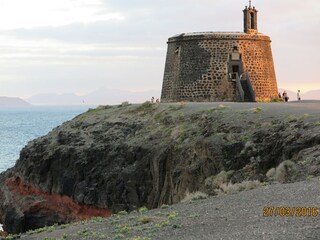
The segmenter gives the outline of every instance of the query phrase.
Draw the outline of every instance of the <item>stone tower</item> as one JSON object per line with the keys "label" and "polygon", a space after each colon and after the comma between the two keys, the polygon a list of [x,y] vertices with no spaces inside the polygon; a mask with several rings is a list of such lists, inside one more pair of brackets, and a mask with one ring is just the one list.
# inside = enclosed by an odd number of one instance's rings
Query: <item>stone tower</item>
{"label": "stone tower", "polygon": [[252,9],[251,4],[251,0],[249,3],[249,7],[248,9],[247,5],[243,11],[244,15],[244,32],[248,34],[256,34],[258,33],[257,22],[257,11],[254,6]]}
{"label": "stone tower", "polygon": [[257,15],[258,11],[251,5],[251,0],[248,8],[247,5],[243,11],[244,17],[244,32],[212,32],[184,33],[169,38],[164,76],[161,97],[161,102],[196,101],[257,101],[255,100],[268,101],[278,98],[278,92],[271,47],[271,41],[269,37],[258,32],[257,21]]}

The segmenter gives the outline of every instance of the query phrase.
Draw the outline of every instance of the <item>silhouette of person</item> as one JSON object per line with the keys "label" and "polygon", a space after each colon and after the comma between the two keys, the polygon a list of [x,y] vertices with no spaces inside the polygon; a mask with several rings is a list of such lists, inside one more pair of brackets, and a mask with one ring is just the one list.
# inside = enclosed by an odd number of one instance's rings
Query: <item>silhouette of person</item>
{"label": "silhouette of person", "polygon": [[287,93],[285,90],[282,95],[284,100],[286,101],[284,102],[288,102],[289,98]]}
{"label": "silhouette of person", "polygon": [[301,101],[300,89],[299,91],[298,89],[297,96],[297,100],[300,101]]}

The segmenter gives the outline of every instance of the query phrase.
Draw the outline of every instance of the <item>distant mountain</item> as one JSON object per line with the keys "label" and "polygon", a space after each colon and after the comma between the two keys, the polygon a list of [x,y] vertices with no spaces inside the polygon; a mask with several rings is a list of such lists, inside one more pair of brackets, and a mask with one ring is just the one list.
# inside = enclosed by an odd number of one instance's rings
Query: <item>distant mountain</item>
{"label": "distant mountain", "polygon": [[17,97],[6,97],[2,96],[1,98],[0,96],[0,107],[26,107],[31,106],[31,104]]}
{"label": "distant mountain", "polygon": [[49,93],[45,94],[40,94],[32,96],[26,99],[29,102],[34,105],[81,105],[82,103],[81,97],[71,93],[72,94],[62,94]]}
{"label": "distant mountain", "polygon": [[302,99],[316,100],[320,100],[320,89],[318,90],[316,90],[310,91],[304,94],[302,94]]}
{"label": "distant mountain", "polygon": [[125,101],[132,103],[141,103],[147,100],[151,99],[152,95],[155,99],[160,97],[160,91],[153,90],[136,92],[122,90],[116,89],[101,89],[94,92],[81,96],[74,94],[54,94],[54,93],[34,95],[27,99],[27,101],[35,105],[110,105],[119,104]]}
{"label": "distant mountain", "polygon": [[131,103],[141,103],[151,99],[152,95],[156,98],[160,98],[160,91],[153,90],[136,92],[127,91],[123,90],[111,89],[102,89],[97,91],[96,91],[89,94],[85,96],[83,96],[84,101],[88,104],[92,105],[99,104],[118,104],[127,101]]}

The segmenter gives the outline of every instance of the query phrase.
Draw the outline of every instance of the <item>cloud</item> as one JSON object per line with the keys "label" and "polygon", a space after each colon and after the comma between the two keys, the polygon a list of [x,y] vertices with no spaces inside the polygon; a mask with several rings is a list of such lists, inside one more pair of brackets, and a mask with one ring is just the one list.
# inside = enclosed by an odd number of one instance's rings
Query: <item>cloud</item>
{"label": "cloud", "polygon": [[52,1],[46,0],[30,0],[26,1],[16,0],[2,0],[0,7],[0,29],[5,30],[24,28],[28,29],[45,26],[62,26],[74,23],[88,23],[100,21],[117,20],[124,20],[126,17],[119,12],[111,12],[107,9],[103,9],[104,6],[100,0],[56,0]]}

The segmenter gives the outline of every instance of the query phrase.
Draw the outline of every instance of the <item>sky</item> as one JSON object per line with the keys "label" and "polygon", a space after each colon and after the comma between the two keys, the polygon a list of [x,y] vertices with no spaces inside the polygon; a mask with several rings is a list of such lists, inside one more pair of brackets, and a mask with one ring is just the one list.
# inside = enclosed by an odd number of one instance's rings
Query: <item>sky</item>
{"label": "sky", "polygon": [[[205,31],[243,31],[242,11],[248,0],[159,0],[155,1],[143,0],[0,0],[0,96],[16,96],[24,98],[41,93],[67,93],[86,94],[102,88],[136,91],[161,90],[167,46],[166,42],[169,37],[179,33]],[[258,11],[258,31],[271,37],[278,87],[295,91],[299,89],[303,92],[320,88],[319,70],[320,66],[320,0],[252,0]]]}

